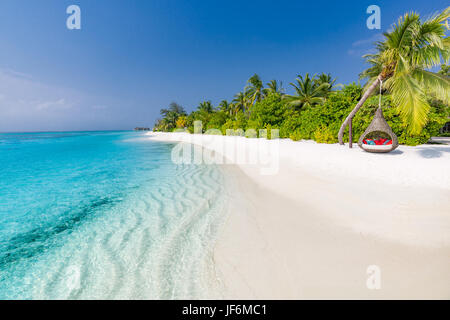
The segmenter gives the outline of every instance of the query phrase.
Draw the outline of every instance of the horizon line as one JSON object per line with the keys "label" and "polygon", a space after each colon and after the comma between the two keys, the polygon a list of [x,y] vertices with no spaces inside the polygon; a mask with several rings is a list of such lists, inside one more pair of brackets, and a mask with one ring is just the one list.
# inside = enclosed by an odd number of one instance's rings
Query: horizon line
{"label": "horizon line", "polygon": [[22,133],[58,133],[77,132],[108,132],[127,131],[136,131],[133,129],[108,129],[106,130],[69,130],[49,131],[44,130],[40,131],[4,131],[6,132],[0,131],[0,134]]}

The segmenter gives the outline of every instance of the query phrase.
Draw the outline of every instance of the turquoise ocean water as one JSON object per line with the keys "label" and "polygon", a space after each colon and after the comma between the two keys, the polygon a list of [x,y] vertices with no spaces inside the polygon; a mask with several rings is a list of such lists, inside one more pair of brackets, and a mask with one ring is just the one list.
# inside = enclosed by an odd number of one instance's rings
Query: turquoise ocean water
{"label": "turquoise ocean water", "polygon": [[219,167],[208,165],[174,165],[170,159],[172,144],[148,141],[142,132],[67,132],[63,133],[20,133],[0,134],[0,299],[129,299],[220,298],[221,287],[216,278],[212,258],[212,245],[224,215],[227,202],[223,175]]}

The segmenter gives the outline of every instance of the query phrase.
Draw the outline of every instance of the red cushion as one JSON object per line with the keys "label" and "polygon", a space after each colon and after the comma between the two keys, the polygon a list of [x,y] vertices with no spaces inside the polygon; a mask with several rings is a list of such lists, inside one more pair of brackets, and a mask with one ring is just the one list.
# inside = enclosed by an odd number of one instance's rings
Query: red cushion
{"label": "red cushion", "polygon": [[373,139],[364,139],[363,142],[364,144],[371,145],[375,145],[375,143]]}
{"label": "red cushion", "polygon": [[375,140],[375,144],[378,145],[383,145],[384,143],[387,139],[383,139],[379,138],[381,139]]}
{"label": "red cushion", "polygon": [[392,140],[391,140],[387,142],[386,145],[392,145]]}

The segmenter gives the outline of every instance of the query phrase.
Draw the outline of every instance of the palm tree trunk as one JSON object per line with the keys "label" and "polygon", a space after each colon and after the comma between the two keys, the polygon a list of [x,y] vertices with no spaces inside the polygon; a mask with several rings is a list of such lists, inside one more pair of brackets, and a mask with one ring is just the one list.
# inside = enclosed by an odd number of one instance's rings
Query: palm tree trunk
{"label": "palm tree trunk", "polygon": [[347,117],[343,123],[339,131],[338,137],[340,145],[344,145],[343,139],[344,131],[358,111],[373,92],[376,88],[377,86],[383,79],[381,75],[380,74],[377,78],[370,86],[364,94],[358,103],[355,107]]}

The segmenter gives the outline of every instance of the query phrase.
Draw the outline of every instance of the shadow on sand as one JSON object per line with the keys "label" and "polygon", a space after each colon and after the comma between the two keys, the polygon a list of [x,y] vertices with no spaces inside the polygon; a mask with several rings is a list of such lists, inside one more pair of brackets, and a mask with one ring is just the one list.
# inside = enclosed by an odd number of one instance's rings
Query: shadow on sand
{"label": "shadow on sand", "polygon": [[432,146],[424,148],[425,147],[417,147],[417,150],[420,155],[421,156],[425,158],[438,158],[444,155],[444,153],[450,153],[450,147],[441,147],[435,146],[437,147],[430,147]]}
{"label": "shadow on sand", "polygon": [[371,154],[379,156],[397,156],[403,154],[404,152],[400,150],[396,149],[396,150],[390,152],[384,153],[371,153]]}

